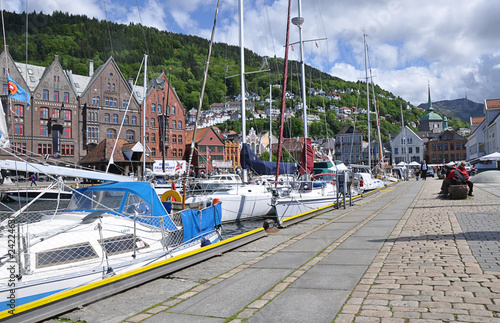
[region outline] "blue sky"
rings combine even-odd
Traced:
[[[371,65],[375,83],[416,105],[427,101],[427,83],[431,86],[433,101],[463,98],[466,92],[469,99],[481,103],[486,99],[500,98],[500,18],[500,5],[494,0],[423,0],[415,1],[393,0],[303,0],[302,8],[304,40],[328,38],[305,44],[305,62],[344,80],[355,81],[364,77],[363,33],[366,33]],[[213,0],[47,0],[43,1],[28,1],[28,12],[41,11],[48,13],[57,10],[109,20],[120,23],[138,22],[164,30],[209,38],[217,2]],[[284,50],[287,2],[283,0],[245,0],[245,21],[244,46],[262,55],[284,57]],[[216,41],[239,45],[238,0],[222,0],[216,30]],[[4,2],[4,9],[11,11],[22,12],[26,10],[26,1],[16,1]],[[290,36],[291,42],[298,41],[298,28],[292,25]],[[289,54],[291,59],[299,59],[298,47],[294,45],[294,51]],[[297,16],[297,0],[292,1],[292,17]]]

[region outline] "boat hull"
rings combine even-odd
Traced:
[[[32,200],[43,192],[43,190],[21,190],[19,191],[5,191],[4,195],[15,201],[19,201],[24,202]],[[69,200],[72,196],[72,192],[66,191],[53,190],[49,190],[44,193],[38,200]]]

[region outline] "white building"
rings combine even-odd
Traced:
[[[423,161],[424,147],[424,143],[422,139],[406,125],[394,138],[391,142],[391,149],[393,164],[396,164],[403,161],[409,163],[412,161],[420,162]]]

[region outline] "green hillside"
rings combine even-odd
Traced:
[[[92,59],[97,68],[112,55],[126,78],[135,78],[145,52],[149,55],[148,77],[157,77],[163,70],[170,71],[172,83],[186,109],[197,107],[205,63],[209,45],[207,40],[199,37],[173,33],[134,24],[126,25],[92,19],[85,16],[56,12],[51,15],[40,13],[29,13],[28,63],[46,66],[52,63],[55,55],[59,55],[62,66],[76,74],[88,75],[88,62]],[[332,110],[327,109],[327,115],[313,109],[318,106],[327,107],[331,105],[366,108],[366,85],[344,81],[306,65],[306,84],[308,88],[322,89],[327,92],[361,88],[359,96],[356,92],[342,94],[340,101],[328,100],[320,96],[308,97],[307,105],[311,114],[318,114],[322,121],[313,123],[310,128],[310,137],[325,137],[327,128],[329,137],[333,136],[342,126]],[[213,48],[203,109],[207,109],[213,102],[224,102],[226,98],[240,94],[239,77],[226,79],[225,75],[234,75],[239,73],[239,48],[218,42]],[[387,141],[390,133],[396,133],[401,129],[400,120],[400,106],[407,107],[410,103],[376,86],[377,99],[380,109],[380,115],[386,119],[381,121],[383,140]],[[26,58],[25,15],[5,12],[6,36],[11,55],[17,62],[24,62]],[[269,84],[282,84],[283,60],[271,58],[268,62],[271,73],[259,73],[248,75],[246,79],[247,91],[259,94],[262,100],[269,96]],[[264,58],[246,49],[245,56],[246,71],[257,71],[263,66]],[[405,109],[404,118],[406,123],[413,124],[423,115],[422,111],[412,106],[410,110]],[[286,130],[288,136],[300,136],[302,132],[302,121],[298,119],[289,123]],[[269,129],[269,124],[262,120],[255,120],[247,125],[259,131]],[[295,76],[289,82],[288,89],[299,96],[299,79]],[[358,128],[366,134],[367,128],[366,121],[359,120]],[[238,124],[229,123],[221,127],[237,130]],[[292,74],[297,73],[297,62],[291,62]],[[279,89],[275,88],[272,98],[280,98]],[[287,102],[287,106],[296,105],[299,101]],[[264,108],[257,101],[256,108]],[[358,118],[366,120],[366,115]],[[274,104],[279,106],[280,102]]]

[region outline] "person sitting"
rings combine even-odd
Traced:
[[[466,163],[462,161],[458,167],[454,167],[451,163],[446,165],[449,169],[449,171],[446,178],[443,182],[440,193],[443,197],[447,197],[450,185],[468,185],[469,189],[468,196],[473,196],[473,183],[469,181],[469,176],[467,170],[465,169]]]

